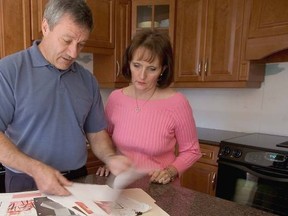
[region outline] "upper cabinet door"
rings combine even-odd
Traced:
[[[94,28],[90,35],[90,37],[86,44],[86,47],[91,47],[93,52],[93,47],[98,48],[114,48],[115,46],[114,36],[115,24],[114,20],[115,6],[115,1],[113,0],[87,0],[87,3],[90,7],[92,11],[93,15],[94,24]]]
[[[288,0],[279,0],[275,1],[267,0],[247,0],[247,5],[248,17],[250,16],[248,38],[246,48],[246,53],[245,57],[250,60],[261,59],[278,52],[288,49],[288,15],[287,11],[288,7]]]
[[[275,35],[288,34],[288,0],[279,0],[275,1],[267,0],[253,0],[252,12],[251,15],[249,33],[249,38],[271,36]]]
[[[175,83],[180,82],[207,81],[238,81],[238,74],[240,57],[242,33],[243,11],[244,1],[240,0],[179,0],[177,3],[177,15],[175,57],[176,70]]]
[[[208,0],[208,11],[206,31],[205,55],[203,60],[204,64],[204,79],[207,81],[233,81],[238,80],[238,76],[240,57],[243,24],[244,6],[244,0]]]
[[[169,35],[172,46],[174,42],[174,31],[175,9],[175,0],[132,0],[132,37],[138,31],[149,28],[156,29],[165,32]]]
[[[29,2],[25,0],[0,0],[0,58],[5,56],[27,48],[31,45],[30,36],[30,15]]]
[[[121,70],[123,65],[123,59],[124,53],[126,49],[130,43],[131,39],[131,1],[129,0],[116,0],[115,25],[116,23],[115,30],[116,28],[115,49],[115,57],[116,67],[115,82],[118,83],[124,83],[124,85],[127,85],[128,81],[124,77]]]
[[[45,8],[45,6],[48,1],[49,0],[31,0],[31,25],[32,41],[43,38],[42,37],[42,32],[41,28],[42,24],[43,15]]]
[[[205,38],[205,26],[207,1],[199,0],[178,0],[176,8],[177,18],[176,26],[175,33],[176,31],[175,48],[175,76],[174,78],[175,82],[202,81],[202,74],[203,66],[204,62],[202,62],[204,54],[203,50]]]

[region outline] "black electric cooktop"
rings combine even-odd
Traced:
[[[288,136],[271,135],[267,134],[259,133],[253,133],[251,134],[250,134],[234,138],[223,140],[222,142],[227,144],[228,143],[234,144],[241,145],[246,147],[249,146],[253,148],[270,150],[287,151],[288,151]]]

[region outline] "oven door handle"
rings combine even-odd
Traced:
[[[257,177],[267,179],[272,181],[283,182],[288,182],[288,175],[282,174],[284,175],[282,175],[278,173],[272,172],[274,171],[269,171],[264,169],[253,167],[252,169],[245,166],[240,165],[236,164],[232,164],[228,162],[222,161],[218,161],[218,164],[223,164],[225,165],[234,167],[251,174]],[[271,176],[271,174],[273,175],[275,176]],[[273,177],[276,176],[278,177]]]

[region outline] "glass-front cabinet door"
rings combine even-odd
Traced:
[[[156,29],[166,32],[169,36],[173,45],[174,32],[173,30],[174,28],[175,0],[132,0],[132,37],[138,31],[149,28]]]

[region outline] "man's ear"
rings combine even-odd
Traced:
[[[49,32],[49,26],[47,21],[45,18],[42,20],[41,31],[42,29],[42,34],[45,35]]]

